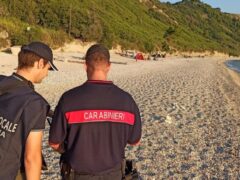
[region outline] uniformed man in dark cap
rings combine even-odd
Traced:
[[[107,76],[111,66],[110,59],[110,55],[108,49],[98,43],[89,48],[86,54],[86,61],[85,66],[88,80],[83,84],[64,93],[61,98],[55,110],[50,131],[49,141],[51,146],[56,150],[63,152],[61,157],[62,163],[62,176],[64,180],[120,180],[124,177],[123,167],[123,163],[125,156],[125,148],[127,144],[136,144],[140,141],[141,135],[141,120],[139,110],[131,95],[118,87],[111,81],[107,80]],[[65,150],[61,148],[64,144]]]
[[[18,55],[18,66],[17,71],[10,76],[0,76],[0,170],[0,180],[6,180],[23,179],[36,180],[40,179],[42,161],[41,150],[43,131],[47,114],[49,110],[49,105],[43,97],[34,91],[34,87],[33,83],[40,83],[48,74],[48,70],[57,70],[53,63],[53,57],[52,50],[45,44],[41,42],[32,42],[32,43],[22,46],[21,50]]]

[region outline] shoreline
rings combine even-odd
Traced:
[[[232,60],[233,59],[228,59],[223,62],[224,66],[224,67],[227,71],[227,72],[231,77],[234,83],[240,88],[240,72],[237,72],[239,71],[233,69],[227,65],[227,62]]]
[[[227,70],[235,84],[238,86],[239,86],[240,89],[240,73],[239,73],[234,70],[228,68]]]

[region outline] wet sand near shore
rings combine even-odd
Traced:
[[[192,58],[186,59],[177,58],[173,59],[165,59],[161,61],[150,61],[136,62],[133,60],[126,60],[127,64],[112,64],[112,68],[110,74],[109,79],[113,80],[115,84],[132,94],[140,109],[142,118],[143,128],[142,140],[139,146],[127,146],[126,158],[135,160],[142,179],[240,179],[240,173],[240,95],[239,76],[231,71],[225,68],[223,61],[216,58]],[[86,81],[86,76],[82,64],[72,63],[57,62],[60,72],[50,72],[49,77],[45,80],[43,84],[36,86],[37,91],[41,93],[50,103],[53,109],[55,107],[62,93],[67,90],[81,84]],[[43,173],[42,179],[60,179],[59,172],[59,155],[51,150],[48,146],[48,135],[49,125],[45,131],[43,146],[43,150],[49,169]]]

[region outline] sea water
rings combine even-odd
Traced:
[[[227,66],[229,68],[238,72],[239,74],[240,72],[240,60],[230,60],[225,63]]]

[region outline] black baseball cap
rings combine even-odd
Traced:
[[[53,70],[58,71],[58,70],[54,64],[53,63],[53,54],[51,48],[47,45],[41,42],[37,42],[38,41],[34,42],[31,42],[31,43],[27,45],[23,45],[21,48],[21,50],[26,51],[32,52],[33,53],[46,60],[47,60],[51,67],[50,70]]]

